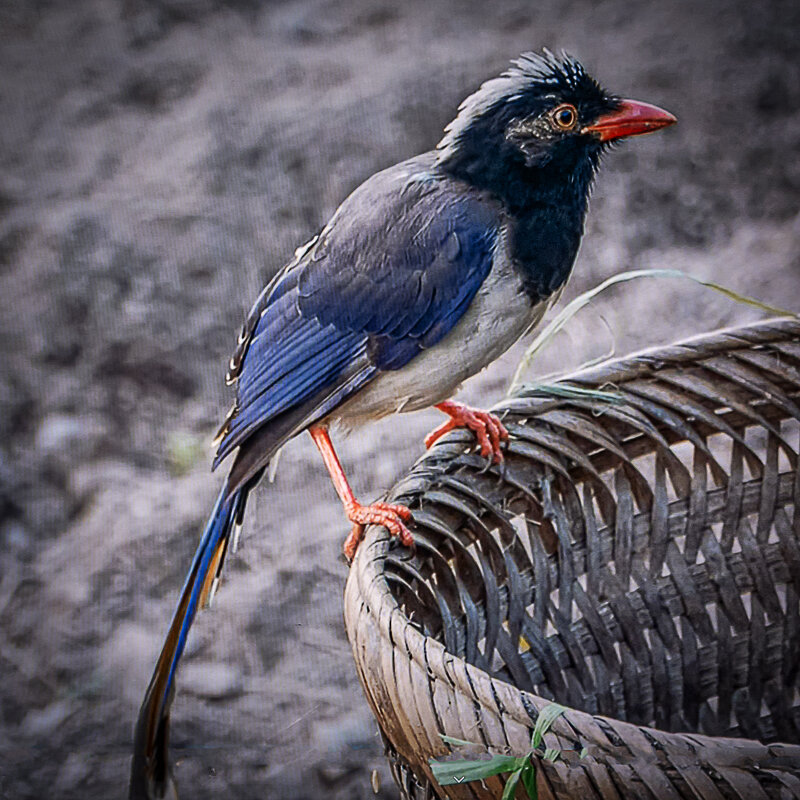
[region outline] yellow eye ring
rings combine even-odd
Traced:
[[[550,114],[550,118],[554,128],[561,131],[569,131],[576,127],[578,120],[578,114],[577,110],[573,105],[564,103],[555,108]]]

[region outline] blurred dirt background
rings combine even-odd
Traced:
[[[326,220],[346,194],[375,170],[433,146],[463,97],[527,48],[567,48],[613,91],[666,106],[681,119],[677,128],[628,144],[608,157],[596,187],[586,234],[569,297],[628,267],[675,266],[791,309],[800,301],[800,3],[786,2],[575,0],[464,2],[361,0],[72,0],[5,0],[0,10],[0,798],[120,798],[125,796],[132,725],[189,560],[221,479],[209,472],[210,436],[231,400],[222,378],[240,323],[261,286]],[[381,798],[395,797],[371,717],[354,674],[340,614],[347,568],[338,554],[347,526],[314,446],[303,437],[286,448],[275,485],[259,488],[250,504],[240,551],[230,562],[213,610],[199,617],[188,646],[173,715],[173,755],[184,798],[368,798],[373,768],[382,776]],[[616,290],[582,315],[537,363],[540,375],[607,352],[614,332],[618,352],[756,317],[754,312],[684,283],[646,281]],[[360,496],[374,498],[399,478],[421,452],[423,434],[441,420],[434,411],[391,419],[348,438],[340,452]],[[499,400],[522,350],[518,348],[466,387],[461,396],[477,404]]]

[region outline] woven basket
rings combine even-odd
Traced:
[[[545,735],[545,745],[562,751],[561,760],[535,759],[539,797],[578,800],[596,798],[752,800],[800,797],[800,475],[798,465],[800,422],[800,321],[779,319],[721,332],[605,364],[561,380],[566,396],[523,391],[496,408],[512,434],[504,466],[487,468],[468,432],[454,432],[431,450],[390,495],[414,510],[416,553],[395,545],[382,527],[370,528],[352,566],[345,595],[346,624],[361,681],[386,741],[394,774],[406,798],[500,798],[504,776],[444,787],[434,784],[428,760],[451,753],[440,734],[476,742],[487,752],[526,755],[539,711],[554,701],[569,707]],[[581,396],[574,387],[606,390],[606,400]]]

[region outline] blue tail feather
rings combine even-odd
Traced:
[[[229,495],[225,486],[221,491],[202,535],[185,582],[160,655],[139,713],[136,727],[129,796],[130,800],[148,800],[165,797],[170,784],[167,746],[170,709],[175,689],[175,675],[192,624],[198,609],[208,595],[208,589],[219,576],[234,526],[241,523],[250,484]]]

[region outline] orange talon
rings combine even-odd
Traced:
[[[355,524],[343,544],[343,552],[349,564],[351,563],[354,557],[359,544],[363,537],[365,528],[360,524]]]
[[[489,412],[473,409],[465,405],[450,400],[436,405],[437,408],[450,416],[449,420],[438,427],[425,438],[425,444],[428,449],[440,438],[448,432],[459,427],[465,427],[474,432],[481,447],[481,455],[486,458],[491,455],[493,463],[500,463],[503,459],[500,442],[508,439],[509,433],[503,424],[497,416]]]
[[[384,527],[404,545],[408,547],[414,547],[413,535],[403,523],[412,519],[412,512],[404,506],[378,502],[365,506],[353,501],[353,505],[345,505],[345,512],[349,520],[353,522],[354,526],[344,543],[343,550],[347,560],[351,561],[360,542],[363,537],[365,526],[369,524],[376,524]]]

